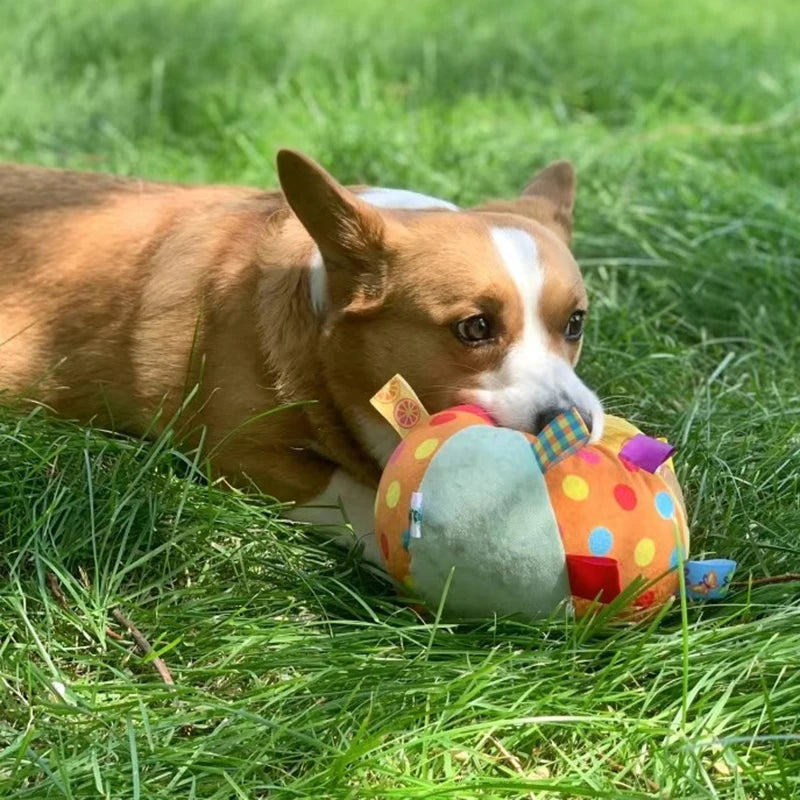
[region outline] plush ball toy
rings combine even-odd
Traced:
[[[628,609],[650,611],[667,601],[679,588],[678,564],[687,560],[689,541],[686,511],[671,459],[674,449],[662,440],[648,438],[627,421],[607,414],[603,439],[592,444],[585,424],[576,410],[560,415],[537,436],[497,426],[488,414],[476,406],[458,406],[430,416],[401,375],[393,377],[371,401],[403,438],[386,465],[376,498],[375,529],[389,575],[407,591],[435,610],[446,591],[443,614],[458,618],[515,615],[530,619],[546,617],[566,603],[579,617],[595,604],[607,604],[627,590],[630,595]],[[705,596],[720,596],[728,586],[732,567],[720,568],[718,559]],[[701,562],[692,562],[695,575]]]

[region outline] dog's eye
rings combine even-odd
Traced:
[[[476,315],[457,322],[455,329],[455,333],[462,342],[472,345],[484,343],[493,337],[492,325],[490,319],[484,315]]]
[[[580,340],[583,334],[585,316],[585,312],[581,311],[575,311],[570,317],[564,333],[566,340],[572,342]]]

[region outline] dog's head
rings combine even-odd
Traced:
[[[387,457],[395,436],[370,408],[369,397],[397,372],[408,380],[430,412],[461,403],[477,403],[502,425],[536,433],[560,411],[576,405],[598,439],[602,429],[602,408],[597,398],[573,372],[580,354],[588,302],[581,275],[569,248],[575,180],[571,165],[559,161],[536,175],[519,198],[462,211],[443,201],[395,190],[347,190],[307,157],[286,149],[278,154],[278,172],[287,201],[318,247],[311,275],[311,300],[321,324],[321,367],[332,395],[356,433],[380,461]]]

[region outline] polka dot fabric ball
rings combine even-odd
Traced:
[[[622,591],[639,577],[650,585],[632,601],[639,612],[657,607],[678,590],[678,546],[682,547],[682,559],[688,555],[689,537],[682,495],[670,460],[652,474],[619,455],[626,442],[641,432],[625,420],[607,415],[602,442],[582,448],[549,467],[544,474],[544,482],[556,524],[553,535],[559,535],[566,557],[594,557],[616,562]],[[411,592],[416,591],[409,548],[411,534],[409,517],[412,494],[418,490],[433,459],[450,437],[472,425],[495,425],[483,411],[470,405],[443,411],[407,434],[389,459],[379,486],[375,506],[376,533],[389,575]],[[576,616],[581,616],[593,602],[576,594],[575,585],[571,586]],[[475,470],[492,469],[492,458],[504,458],[502,453],[486,454],[486,458],[475,464]],[[508,509],[497,505],[498,531],[502,531]],[[422,529],[424,534],[425,498],[422,502]],[[487,496],[486,503],[491,506],[498,499]],[[523,434],[532,443],[536,438]]]
[[[613,558],[618,562],[621,587],[627,587],[639,576],[649,583],[663,575],[658,582],[646,588],[633,602],[640,610],[661,604],[678,589],[677,563],[679,543],[683,548],[684,559],[688,550],[688,532],[682,500],[675,495],[661,473],[671,468],[664,464],[654,475],[621,458],[613,446],[600,443],[585,448],[561,461],[544,474],[565,551],[571,555]],[[579,615],[590,602],[575,598],[576,611]]]
[[[410,558],[408,553],[409,521],[409,512],[412,493],[418,489],[428,465],[442,443],[460,430],[472,425],[492,425],[491,419],[477,407],[463,406],[447,410],[432,416],[426,425],[408,434],[392,454],[383,473],[376,498],[375,514],[376,522],[376,535],[390,576],[410,589],[414,587],[409,575]]]

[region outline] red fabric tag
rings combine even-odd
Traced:
[[[597,600],[603,603],[609,603],[621,593],[621,584],[619,564],[617,560],[609,557],[574,555],[566,555],[568,574],[572,595],[576,597],[588,600]]]

